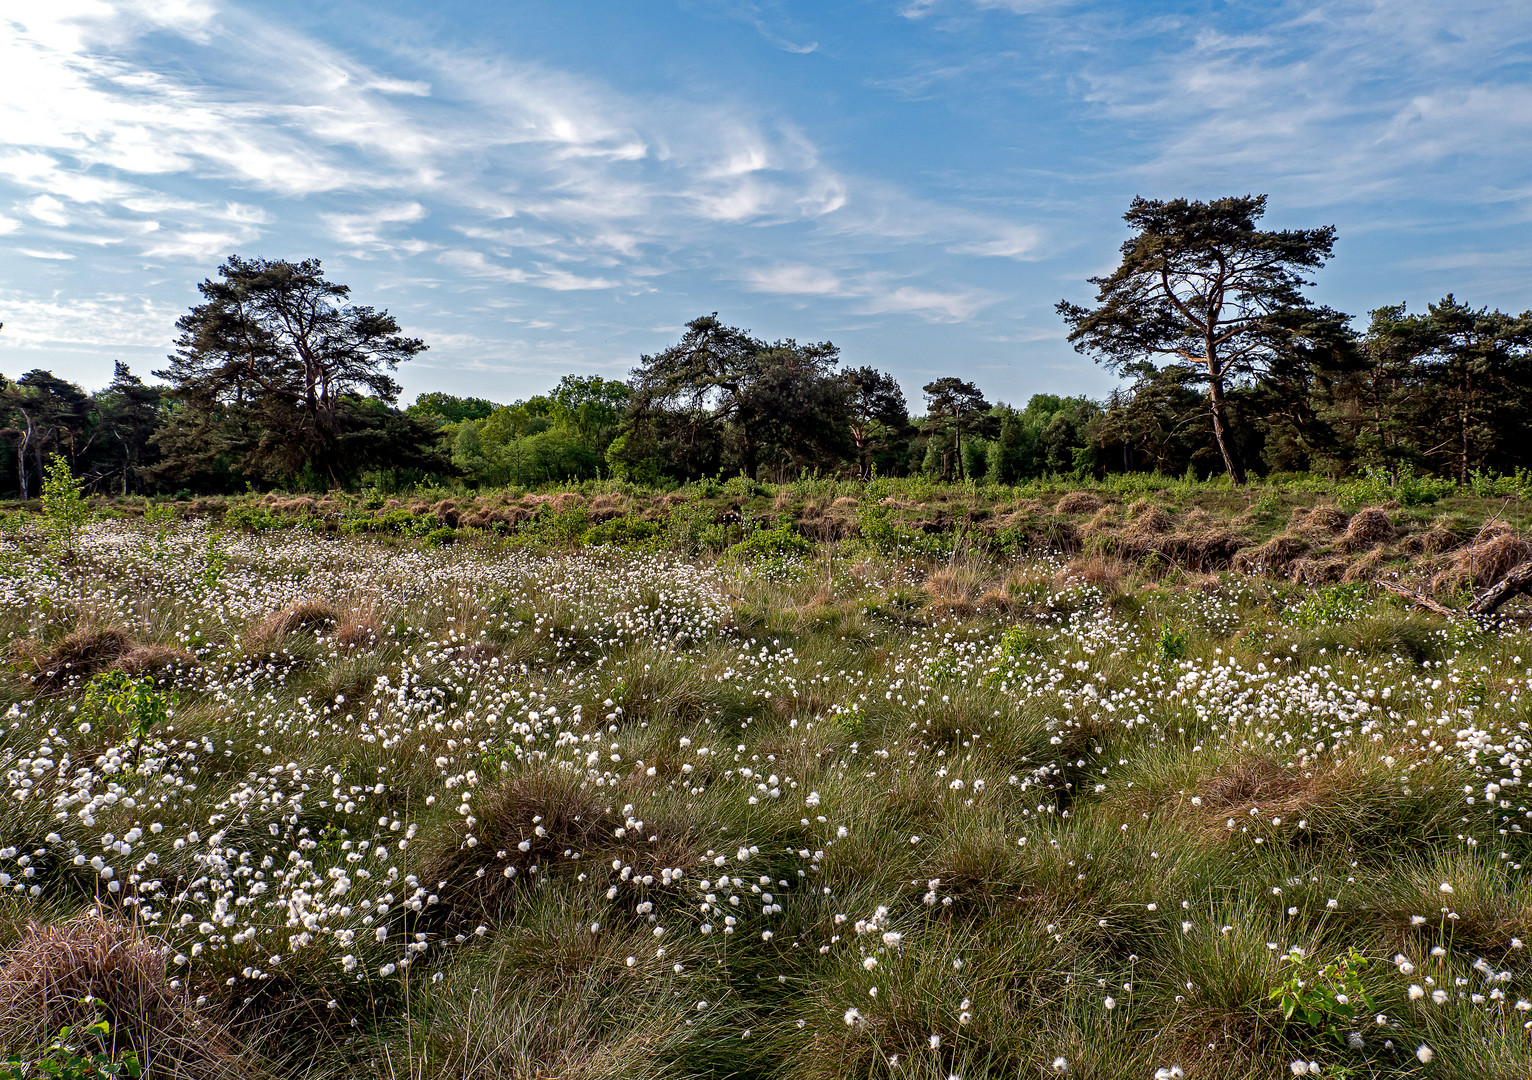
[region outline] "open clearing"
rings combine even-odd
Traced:
[[[1365,582],[1323,585],[1145,567],[1117,549],[1069,564],[1046,554],[924,556],[853,541],[759,543],[721,558],[650,548],[521,546],[485,533],[448,546],[299,529],[214,532],[206,521],[93,523],[67,560],[22,528],[0,537],[0,589],[10,662],[0,702],[0,1050],[38,1055],[63,1023],[103,1015],[153,1075],[551,1077],[1134,1077],[1272,1077],[1302,1066],[1328,1076],[1526,1077],[1532,1070],[1528,802],[1525,790],[1532,646],[1516,624],[1441,619]],[[1175,535],[1137,510],[1112,535]],[[1324,543],[1356,562],[1343,522]]]

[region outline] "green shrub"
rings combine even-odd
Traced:
[[[643,548],[655,546],[655,541],[661,531],[658,524],[636,516],[624,515],[600,523],[589,528],[584,535],[584,542],[592,546],[609,544]]]
[[[157,689],[153,677],[134,678],[118,669],[97,674],[85,685],[81,724],[99,723],[110,732],[130,740],[142,740],[167,719],[172,702],[168,694]]]
[[[1361,983],[1361,974],[1368,966],[1368,960],[1353,948],[1329,964],[1320,966],[1295,949],[1283,957],[1293,971],[1292,976],[1270,991],[1269,999],[1278,1003],[1285,1021],[1300,1021],[1316,1031],[1337,1038],[1344,1046],[1349,1026],[1360,1016],[1370,1016],[1374,1010],[1374,1003]]]
[[[1186,630],[1167,623],[1160,626],[1156,641],[1156,655],[1162,661],[1173,662],[1185,659],[1189,648],[1189,636]]]
[[[225,512],[223,519],[224,527],[254,531],[263,531],[287,527],[292,524],[289,520],[275,514],[267,507],[252,503],[236,503]]]
[[[807,557],[812,555],[815,547],[813,542],[799,533],[790,520],[784,519],[771,529],[758,529],[728,549],[729,554],[739,557],[760,558],[776,558]]]
[[[1405,507],[1431,504],[1457,491],[1457,485],[1451,480],[1432,477],[1416,477],[1408,467],[1401,467],[1394,478],[1385,467],[1371,466],[1362,476],[1341,490],[1339,497],[1341,504],[1349,508],[1390,501],[1394,501]]]
[[[55,550],[61,554],[73,555],[78,534],[90,518],[90,510],[84,498],[81,483],[72,473],[67,461],[60,455],[54,454],[50,460],[42,487],[41,500],[44,527]]]
[[[125,1076],[139,1078],[141,1069],[136,1053],[130,1050],[115,1059],[105,1052],[111,1024],[106,1019],[98,1019],[84,1027],[66,1026],[61,1029],[46,1052],[36,1059],[27,1060],[15,1055],[0,1065],[0,1075],[6,1080],[33,1080],[42,1076],[49,1080],[99,1080]]]

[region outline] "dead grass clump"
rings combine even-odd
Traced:
[[[1345,513],[1336,506],[1326,504],[1305,509],[1301,507],[1294,510],[1290,520],[1290,525],[1292,529],[1313,534],[1332,535],[1346,529],[1350,519]]]
[[[137,1055],[146,1076],[174,1076],[193,1080],[232,1076],[246,1071],[238,1066],[230,1037],[197,1009],[184,989],[171,989],[166,976],[168,949],[122,923],[92,915],[51,926],[29,925],[20,941],[0,955],[0,1025],[7,1047],[36,1053],[44,1050],[61,1026],[91,1023],[98,1016],[110,1021],[109,1053],[114,1059],[130,1049]]]
[[[1532,546],[1508,522],[1492,521],[1484,525],[1471,543],[1457,551],[1447,566],[1437,573],[1431,582],[1433,591],[1466,586],[1479,590],[1495,585],[1512,570],[1532,557]]]
[[[1072,584],[1081,583],[1098,588],[1107,595],[1114,595],[1122,590],[1122,583],[1135,569],[1133,564],[1117,557],[1106,555],[1089,555],[1074,559],[1058,574],[1057,583],[1061,588]]]
[[[338,644],[349,649],[366,649],[377,645],[381,640],[376,611],[370,605],[356,606],[338,616],[335,627],[335,639]]]
[[[1204,784],[1200,792],[1204,804],[1216,810],[1235,808],[1247,809],[1253,805],[1260,805],[1288,799],[1304,789],[1305,782],[1290,770],[1268,759],[1251,757],[1224,767]]]
[[[23,641],[15,649],[17,656],[31,667],[30,679],[34,686],[45,691],[58,690],[73,682],[86,680],[95,675],[116,668],[124,656],[134,648],[134,643],[126,632],[116,626],[73,630],[47,648]]]
[[[574,492],[563,492],[554,496],[552,500],[552,507],[555,512],[563,513],[573,507],[581,505],[585,502],[582,496]]]
[[[1100,497],[1089,491],[1074,491],[1065,494],[1055,505],[1054,510],[1055,514],[1076,514],[1093,513],[1103,508],[1106,504]]]
[[[1352,517],[1339,544],[1340,548],[1349,553],[1354,553],[1381,543],[1396,539],[1397,533],[1385,512],[1377,508],[1369,508],[1360,511]]]
[[[169,646],[149,644],[139,644],[131,647],[121,658],[117,666],[129,676],[153,675],[157,676],[176,669],[190,668],[197,664],[196,658],[185,650]]]
[[[923,584],[922,589],[930,599],[929,607],[934,611],[949,614],[963,614],[972,612],[978,599],[987,586],[987,575],[977,567],[966,564],[956,564],[939,568],[931,573]]]
[[[1290,580],[1313,585],[1325,585],[1339,583],[1350,566],[1348,560],[1339,557],[1326,559],[1298,558],[1290,564],[1288,575]]]
[[[1234,559],[1234,567],[1242,573],[1253,574],[1284,574],[1295,559],[1309,549],[1309,541],[1288,531],[1273,537],[1265,543],[1257,547],[1243,550],[1237,553]]]
[[[1387,559],[1388,552],[1386,548],[1379,546],[1365,553],[1348,567],[1343,574],[1341,579],[1343,583],[1355,583],[1372,581],[1377,577]]]
[[[1170,532],[1173,527],[1172,519],[1166,510],[1156,504],[1140,499],[1127,508],[1127,518],[1132,523],[1134,530],[1141,533],[1154,534]]]
[[[1421,555],[1434,556],[1442,554],[1459,546],[1468,539],[1467,529],[1461,520],[1450,516],[1443,516],[1437,518],[1426,531],[1411,538],[1413,545]]]
[[[275,647],[284,637],[299,633],[317,634],[337,624],[338,616],[336,609],[331,605],[322,601],[300,601],[287,607],[267,614],[252,625],[246,636],[247,643],[251,648],[261,649]]]
[[[427,852],[418,873],[419,882],[437,895],[438,902],[422,910],[410,932],[471,933],[478,925],[510,914],[523,890],[536,885],[541,878],[619,859],[638,878],[654,875],[651,894],[667,888],[659,881],[663,868],[690,869],[698,855],[689,830],[679,822],[645,820],[618,812],[608,801],[620,796],[581,789],[578,779],[554,773],[524,773],[481,792],[473,807],[480,820],[472,831],[478,842],[469,847],[467,825],[457,825]]]
[[[855,497],[849,496],[843,496],[836,498],[831,505],[836,508],[846,508],[858,506],[858,501]]]
[[[1097,537],[1113,535],[1119,523],[1115,509],[1111,507],[1101,507],[1080,529],[1080,535],[1082,539],[1087,540]]]

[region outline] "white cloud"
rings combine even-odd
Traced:
[[[780,264],[772,267],[755,269],[744,275],[744,285],[753,291],[779,294],[837,298],[852,301],[851,307],[862,314],[912,314],[930,322],[962,322],[997,300],[998,296],[983,290],[942,290],[897,283],[890,275],[878,273],[837,274],[820,267],[804,264]]]
[[[746,277],[746,282],[754,291],[806,295],[843,295],[843,286],[839,277],[820,267],[798,264],[787,264],[751,271]]]
[[[418,223],[427,216],[427,209],[419,202],[411,201],[378,206],[369,211],[358,213],[325,213],[318,215],[331,237],[347,248],[364,249],[393,247],[393,242],[385,238],[385,234],[393,232],[394,225]]]
[[[152,302],[140,296],[120,294],[30,296],[13,290],[0,291],[0,311],[4,312],[4,331],[0,335],[0,350],[12,349],[35,350],[61,345],[94,347],[106,350],[125,349],[154,350],[151,356],[157,360],[163,353],[167,329],[179,314],[174,308]]]

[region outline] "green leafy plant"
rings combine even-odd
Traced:
[[[1391,501],[1405,507],[1433,504],[1457,489],[1452,480],[1430,477],[1417,477],[1408,466],[1400,466],[1394,474],[1381,466],[1373,466],[1366,469],[1362,476],[1345,487],[1340,493],[1340,502],[1349,509],[1361,506]]]
[[[1361,973],[1368,968],[1368,959],[1353,948],[1321,967],[1295,949],[1282,958],[1290,966],[1293,974],[1270,991],[1268,999],[1279,1004],[1284,1021],[1302,1023],[1322,1033],[1336,1036],[1345,1045],[1347,1026],[1359,1017],[1374,1013],[1374,1004],[1361,982]]]
[[[1336,584],[1310,593],[1301,601],[1286,608],[1282,613],[1282,621],[1291,626],[1308,628],[1319,625],[1331,625],[1353,620],[1361,614],[1367,602],[1367,586],[1359,584]]]
[[[211,591],[216,588],[222,579],[228,563],[228,553],[222,548],[222,536],[216,532],[209,532],[206,540],[202,584],[204,590]]]
[[[99,1018],[84,1026],[73,1025],[62,1027],[45,1053],[31,1061],[16,1055],[5,1061],[0,1075],[6,1080],[31,1080],[45,1076],[51,1080],[96,1080],[119,1077],[140,1077],[141,1069],[136,1053],[130,1050],[115,1058],[106,1051],[111,1029],[109,1021]]]
[[[122,731],[127,739],[142,741],[154,729],[167,719],[172,702],[169,695],[157,689],[152,677],[135,679],[118,669],[97,674],[85,685],[81,727],[95,720],[111,731]]]
[[[754,531],[729,549],[731,554],[737,556],[775,558],[804,557],[812,555],[815,549],[813,542],[799,533],[789,519],[785,518],[772,528]]]
[[[41,493],[43,524],[56,553],[73,557],[78,534],[90,518],[90,510],[84,498],[81,482],[72,473],[67,461],[60,455],[54,454],[50,459]]]
[[[1159,629],[1155,644],[1156,655],[1162,661],[1173,662],[1185,659],[1189,650],[1189,635],[1186,629],[1164,623]]]

